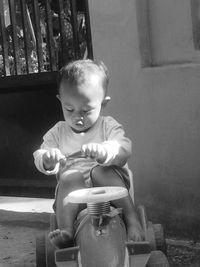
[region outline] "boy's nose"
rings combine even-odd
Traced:
[[[83,115],[78,115],[74,118],[77,120],[83,120],[84,119]]]
[[[84,120],[83,116],[79,116],[81,117],[77,117],[75,120],[75,124],[78,125],[83,126],[84,122]]]
[[[77,122],[85,120],[84,119],[83,115],[76,115],[74,119],[76,123]]]

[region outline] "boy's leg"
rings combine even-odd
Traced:
[[[71,203],[66,203],[66,201],[64,205],[63,201],[69,193],[75,190],[80,189],[85,187],[85,185],[83,177],[81,173],[76,171],[68,171],[60,175],[59,184],[57,192],[56,205],[56,215],[58,227],[56,230],[49,233],[49,237],[51,242],[56,246],[60,248],[67,247],[73,244],[72,243],[72,242],[74,234],[74,222],[75,220],[80,207],[79,204]]]
[[[124,198],[119,199],[112,201],[113,205],[119,208],[122,208],[124,213],[125,221],[127,229],[127,235],[129,240],[137,241],[141,241],[143,238],[143,232],[137,216],[133,202],[129,194],[128,195],[128,196]],[[108,166],[96,166],[91,172],[91,177],[93,185],[94,186],[119,186],[126,187],[123,181],[119,175],[115,170]]]

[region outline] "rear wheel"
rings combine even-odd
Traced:
[[[167,247],[164,233],[163,226],[160,224],[154,224],[153,227],[154,232],[155,236],[155,238],[156,246],[157,250],[161,250],[163,253],[167,254]]]
[[[58,228],[56,217],[55,213],[52,213],[50,216],[50,232]]]
[[[162,251],[153,251],[152,250],[151,255],[146,266],[147,267],[170,267],[169,263],[166,257]]]
[[[36,237],[36,267],[47,267],[46,262],[46,256],[45,239],[45,234],[41,235]]]
[[[56,266],[55,261],[55,248],[51,243],[49,240],[48,235],[46,235],[46,241],[45,239],[46,249],[46,255],[47,267],[52,267]],[[55,213],[52,213],[50,216],[50,226],[49,230],[50,232],[56,230],[58,227]]]
[[[55,260],[55,248],[51,243],[49,240],[48,235],[45,236],[45,241],[46,257],[46,264],[47,266],[45,267],[56,267]]]

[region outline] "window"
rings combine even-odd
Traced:
[[[140,46],[141,62],[142,67],[150,67],[182,64],[191,63],[200,63],[200,0],[175,0],[177,1],[171,0],[164,1],[156,0],[136,0],[136,7],[138,27],[139,42]]]
[[[93,58],[92,49],[91,36],[88,5],[88,0],[0,0],[0,76],[2,79],[7,76],[26,75],[36,73],[54,72],[58,70],[63,64],[75,59],[86,58]]]

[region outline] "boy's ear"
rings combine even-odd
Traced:
[[[56,97],[59,101],[60,99],[60,95],[58,94],[57,93]]]
[[[107,104],[111,99],[111,97],[110,96],[106,96],[102,102],[102,107],[105,107]]]

